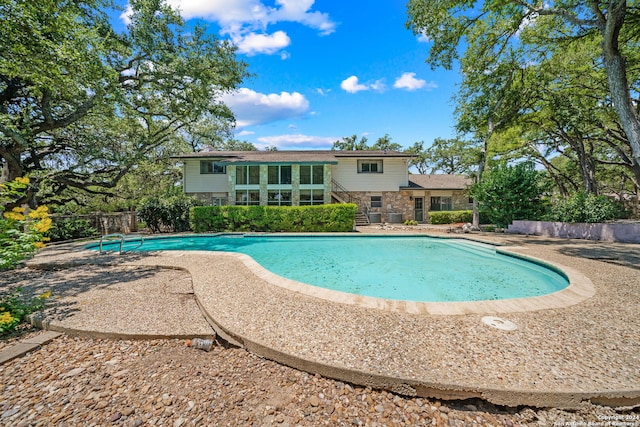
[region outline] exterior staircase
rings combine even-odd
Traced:
[[[332,179],[332,190],[331,194],[333,199],[334,200],[339,203],[353,203],[357,205],[359,209],[356,214],[355,223],[356,226],[364,226],[371,225],[367,213],[360,210],[363,205],[360,199],[350,192],[339,183]],[[364,209],[366,212],[367,207],[365,205]]]
[[[370,225],[370,222],[368,217],[364,212],[360,211],[359,210],[356,214],[355,222],[356,226],[366,226]]]

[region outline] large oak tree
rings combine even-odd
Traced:
[[[463,76],[459,129],[471,132],[485,145],[498,128],[513,124],[512,120],[531,107],[525,104],[530,100],[519,80],[527,68],[540,62],[540,53],[551,47],[557,49],[573,49],[582,44],[597,40],[600,60],[589,65],[602,69],[608,90],[607,96],[601,102],[612,107],[616,114],[621,133],[610,133],[609,140],[614,137],[618,146],[621,135],[629,149],[629,156],[625,158],[623,151],[618,150],[623,162],[636,175],[640,161],[640,121],[638,114],[637,83],[638,47],[640,39],[640,5],[638,1],[563,1],[547,2],[523,0],[514,1],[488,0],[482,2],[443,0],[410,0],[408,6],[408,26],[416,33],[425,35],[431,42],[430,54],[427,60],[431,65],[451,68],[454,60],[460,59]],[[585,158],[583,164],[584,174],[589,174],[589,159]]]
[[[234,122],[233,113],[219,100],[222,93],[233,90],[246,76],[246,65],[236,59],[234,46],[210,35],[201,27],[186,28],[181,17],[162,0],[131,0],[130,22],[123,31],[118,31],[109,19],[110,5],[107,0],[38,0],[9,0],[0,5],[0,115],[0,153],[3,181],[29,175],[34,183],[28,202],[34,202],[35,191],[39,189],[42,197],[51,200],[71,190],[94,193],[108,193],[127,172],[141,162],[167,156],[176,142],[182,142],[185,134],[207,123],[213,141],[217,134],[227,132]]]

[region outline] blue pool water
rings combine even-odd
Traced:
[[[568,286],[568,281],[563,274],[547,266],[499,253],[493,247],[467,241],[419,236],[414,237],[380,236],[283,236],[216,235],[212,236],[188,236],[146,239],[140,247],[138,242],[126,243],[123,249],[135,251],[176,250],[200,250],[237,252],[249,255],[266,269],[278,275],[308,284],[339,291],[385,299],[430,302],[491,300],[540,296],[560,290]],[[117,250],[120,243],[104,244],[105,249]],[[94,250],[98,245],[89,245]]]

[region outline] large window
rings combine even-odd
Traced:
[[[259,166],[255,165],[256,166],[237,166],[236,171],[236,185],[259,185],[260,181],[260,173]]]
[[[236,191],[236,205],[260,205],[260,190],[242,190],[240,191]]]
[[[324,169],[322,165],[300,165],[300,184],[324,184]]]
[[[291,191],[289,190],[268,190],[268,205],[292,206],[292,202]]]
[[[292,178],[292,167],[289,165],[283,165],[281,166],[268,166],[268,184],[291,184]]]
[[[224,164],[213,161],[200,161],[200,174],[226,174],[226,167]]]
[[[324,203],[324,190],[300,190],[300,206],[309,205],[320,205]]]
[[[430,211],[449,211],[453,210],[452,197],[433,196],[430,200]]]
[[[358,173],[383,173],[383,160],[374,160],[364,159],[362,160],[358,160]]]

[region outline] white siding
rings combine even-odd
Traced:
[[[223,193],[228,193],[228,174],[200,174],[200,160],[184,159],[184,192],[189,193],[202,193],[206,192]]]
[[[336,181],[348,191],[398,191],[400,186],[408,186],[408,169],[405,158],[387,158],[381,157],[383,160],[383,173],[358,173],[358,169],[357,158],[338,158],[338,164],[332,166],[332,179]]]

